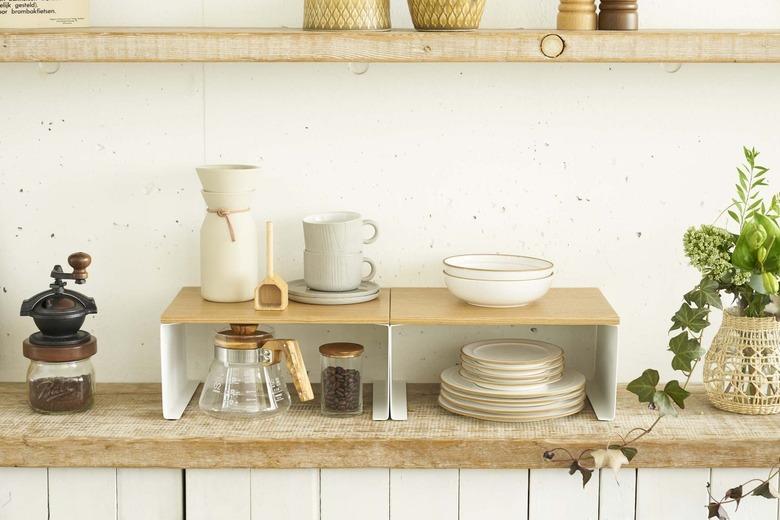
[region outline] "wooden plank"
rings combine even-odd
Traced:
[[[460,473],[459,488],[459,520],[480,520],[488,518],[502,518],[516,520],[526,520],[528,516],[528,485],[529,471],[525,469],[499,469],[495,470],[477,469],[462,469]]]
[[[147,468],[140,469],[132,468],[119,468],[117,472],[117,494],[118,520],[135,520],[141,518],[145,520],[180,520],[184,519],[183,472],[179,469]]]
[[[49,477],[49,520],[103,520],[116,518],[117,513],[116,490],[116,470],[112,468],[88,468],[52,468],[48,469]]]
[[[579,475],[570,475],[566,469],[538,469],[530,471],[529,488],[529,501],[528,520],[540,520],[574,518],[581,520],[598,520],[599,494],[599,480],[597,475],[583,488],[581,479]]]
[[[319,469],[253,469],[250,474],[251,484],[251,520],[319,520],[320,501]]]
[[[708,502],[706,487],[710,477],[710,470],[706,468],[684,469],[672,469],[640,468],[637,475],[636,488],[636,520],[657,520],[663,518],[683,518],[687,519],[702,518],[706,516],[706,506]],[[686,457],[685,450],[675,451],[675,455],[683,459]]]
[[[161,324],[180,323],[214,323],[218,324],[237,323],[261,323],[265,324],[288,323],[355,324],[386,324],[389,320],[390,295],[387,289],[381,291],[379,298],[362,304],[330,306],[324,305],[311,305],[291,302],[285,311],[255,311],[253,302],[231,303],[216,303],[203,300],[198,287],[185,287],[177,295],[161,316]]]
[[[623,468],[616,474],[610,469],[604,469],[600,471],[599,479],[599,520],[634,520],[635,508],[636,474],[637,469],[629,469]]]
[[[382,32],[309,32],[296,29],[230,28],[124,28],[97,27],[85,29],[57,29],[11,30],[0,33],[0,61],[192,62],[254,61],[269,62],[527,62],[671,62],[731,63],[780,62],[780,33],[773,31],[667,30],[615,31],[499,30],[491,29],[463,32],[420,32],[405,30]]]
[[[321,469],[321,520],[388,520],[390,516],[390,470],[383,468],[372,468],[368,469]]]
[[[769,476],[769,468],[712,468],[711,479],[711,493],[718,500],[722,498],[727,490],[747,482],[753,479],[763,480]],[[735,504],[728,504],[724,506],[733,519],[738,520],[742,519],[757,520],[780,520],[780,501],[766,499],[762,497],[749,497],[742,501],[737,509]],[[754,488],[757,482],[744,485],[744,491]],[[780,476],[773,478],[773,484],[777,487],[780,483]]]
[[[251,478],[249,469],[223,469],[209,470],[194,469],[185,471],[186,489],[185,493],[186,513],[187,520],[211,520],[223,518],[228,518],[232,520],[251,520]]]
[[[44,519],[48,517],[48,477],[46,468],[0,468],[0,518],[10,520]]]
[[[458,517],[459,472],[455,469],[390,469],[390,520],[398,520],[418,518],[428,520],[451,520]]]
[[[486,422],[450,414],[437,406],[437,385],[410,385],[408,421],[371,421],[370,394],[362,415],[346,418],[322,417],[317,400],[306,403],[295,402],[287,414],[274,420],[240,423],[214,420],[197,410],[197,395],[180,421],[167,421],[161,418],[159,393],[111,393],[112,385],[98,385],[95,408],[88,414],[45,416],[29,411],[23,384],[0,384],[0,466],[46,467],[57,466],[208,468],[330,468],[363,467],[496,469],[501,468],[544,468],[557,466],[543,461],[540,453],[556,446],[576,451],[603,445],[616,437],[615,433],[650,425],[656,413],[637,403],[635,396],[622,389],[618,393],[618,412],[615,422],[598,422],[589,407],[574,416],[555,420],[522,424]],[[719,411],[709,404],[701,387],[696,386],[681,416],[664,418],[652,433],[642,439],[632,467],[769,467],[780,457],[780,415],[746,416]]]
[[[599,290],[594,288],[554,288],[542,299],[525,307],[513,308],[485,308],[469,305],[453,296],[446,288],[392,288],[391,324],[438,325],[617,325],[620,321],[618,316]]]

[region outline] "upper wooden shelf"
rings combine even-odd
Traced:
[[[482,30],[466,32],[420,32],[409,30],[396,30],[385,32],[310,32],[297,29],[227,28],[96,28],[9,30],[0,33],[0,62],[361,62],[582,62],[757,63],[780,62],[780,31],[648,30],[632,32],[595,31],[576,32],[547,29],[523,30]]]
[[[595,288],[552,288],[544,298],[525,307],[511,308],[486,308],[469,305],[453,296],[446,288],[393,288],[392,292],[391,309],[391,324],[445,325],[619,325],[619,317],[600,291]]]
[[[649,426],[655,414],[624,389],[618,392],[617,419],[612,423],[597,421],[589,407],[576,416],[542,422],[519,424],[485,422],[450,414],[436,404],[437,385],[409,385],[409,417],[407,421],[371,421],[370,402],[365,405],[363,415],[347,418],[324,417],[320,413],[318,400],[303,404],[295,402],[287,414],[270,420],[243,422],[225,421],[209,417],[198,410],[196,394],[182,418],[176,422],[161,419],[159,385],[99,385],[94,409],[82,414],[50,416],[33,413],[27,404],[25,384],[0,384],[0,466],[52,467],[293,468],[393,467],[398,468],[534,468],[555,466],[542,460],[543,450],[562,446],[576,453],[592,446],[604,446],[632,428]],[[780,458],[780,416],[743,416],[713,409],[698,387],[679,417],[667,417],[638,445],[639,453],[632,463],[636,467],[771,467]]]
[[[203,300],[198,287],[185,287],[177,295],[159,319],[163,324],[184,323],[213,323],[217,324],[238,323],[280,324],[287,323],[348,324],[387,324],[390,316],[390,293],[388,289],[382,289],[378,299],[360,304],[331,306],[323,305],[308,305],[290,301],[288,308],[283,311],[255,311],[253,302],[231,303],[216,303]]]
[[[163,324],[186,323],[207,323],[224,324],[228,323],[369,324],[450,325],[618,325],[619,317],[599,290],[594,288],[554,288],[541,300],[525,307],[505,309],[482,308],[469,305],[457,299],[445,288],[402,288],[382,289],[379,299],[366,303],[337,306],[311,305],[291,302],[285,311],[255,311],[253,302],[231,303],[216,303],[203,300],[198,287],[185,287],[177,295],[159,319]]]

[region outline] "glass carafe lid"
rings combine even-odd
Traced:
[[[260,418],[273,416],[287,410],[290,405],[290,397],[283,379],[280,360],[283,354],[301,401],[311,400],[313,395],[298,344],[295,340],[273,339],[269,333],[257,329],[257,325],[231,325],[231,329],[218,333],[215,338],[214,357],[200,397],[199,406],[206,413],[221,418]]]

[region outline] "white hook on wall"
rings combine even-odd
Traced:
[[[367,72],[369,68],[369,64],[364,62],[351,62],[348,64],[348,68],[354,75],[361,75]]]
[[[682,63],[663,63],[662,66],[664,70],[668,73],[675,73],[679,71],[682,67]]]
[[[49,75],[57,73],[60,69],[60,62],[38,62],[38,67],[40,71],[44,73]]]

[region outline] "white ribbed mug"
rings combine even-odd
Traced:
[[[376,275],[376,267],[372,260],[364,257],[362,253],[328,253],[304,251],[304,279],[307,287],[318,291],[337,292],[356,290],[362,282],[371,280]],[[370,267],[369,275],[363,276],[362,270],[363,263],[367,263]]]
[[[359,213],[346,211],[314,214],[303,219],[305,250],[313,252],[332,252],[355,253],[361,252],[364,244],[372,244],[378,237],[378,224],[372,220],[364,219]],[[363,229],[366,225],[373,228],[374,232],[370,238],[364,238]]]

